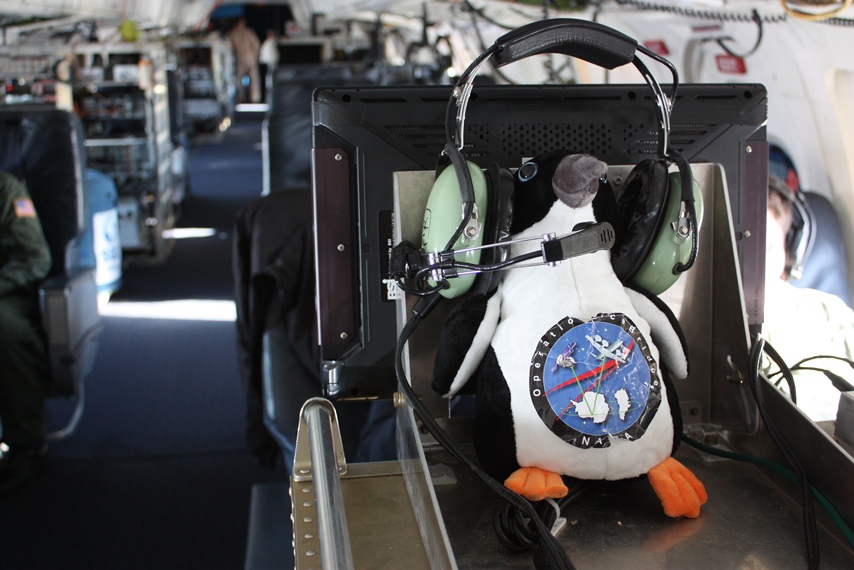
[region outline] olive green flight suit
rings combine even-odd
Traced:
[[[3,429],[2,440],[11,447],[35,445],[44,439],[46,429],[43,407],[49,376],[45,339],[40,322],[37,288],[51,268],[51,256],[37,214],[25,185],[8,173],[0,172],[0,419]]]

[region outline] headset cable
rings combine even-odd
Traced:
[[[565,551],[552,534],[531,502],[506,487],[481,469],[472,459],[467,456],[445,432],[432,416],[408,382],[403,363],[403,348],[417,327],[442,300],[441,295],[422,296],[417,300],[409,318],[401,331],[395,351],[395,369],[400,390],[423,424],[444,449],[474,472],[488,487],[528,518],[533,524],[533,529],[530,535],[531,544],[536,546],[534,558],[535,568],[562,570],[576,570]]]

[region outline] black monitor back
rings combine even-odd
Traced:
[[[313,94],[313,187],[315,203],[315,245],[319,339],[326,394],[336,399],[386,397],[397,388],[392,362],[397,336],[394,291],[388,285],[389,250],[393,243],[393,172],[434,169],[445,142],[444,119],[451,88],[446,86],[319,89]],[[656,156],[658,129],[653,100],[645,85],[503,86],[475,86],[466,116],[464,156],[483,167],[495,162],[508,169],[518,166],[523,159],[558,147],[594,155],[610,164],[631,164]],[[748,221],[765,214],[767,151],[764,126],[767,116],[766,88],[756,84],[722,85],[681,85],[672,118],[671,144],[691,162],[717,162],[725,167],[736,235],[741,235]],[[738,244],[749,314],[755,312],[761,323],[763,246],[757,240]]]

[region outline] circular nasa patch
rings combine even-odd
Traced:
[[[552,432],[568,443],[581,448],[607,448],[613,438],[632,440],[640,438],[645,432],[661,401],[661,383],[657,365],[642,334],[628,317],[619,314],[601,314],[587,321],[566,317],[542,335],[532,359],[530,370],[530,394],[537,413]]]

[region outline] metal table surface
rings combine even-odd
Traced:
[[[807,567],[800,504],[766,475],[762,468],[735,460],[706,459],[684,443],[675,456],[699,477],[707,489],[710,498],[697,519],[672,519],[664,515],[659,501],[645,478],[628,482],[599,483],[562,513],[568,524],[558,536],[578,570],[630,567],[634,570],[655,569],[787,569]],[[493,530],[493,514],[503,503],[471,472],[440,449],[426,452],[429,464],[440,463],[452,467],[457,480],[455,484],[434,487],[459,569],[533,569],[531,552],[510,552],[500,545]],[[821,569],[854,569],[854,552],[833,533],[821,527]]]

